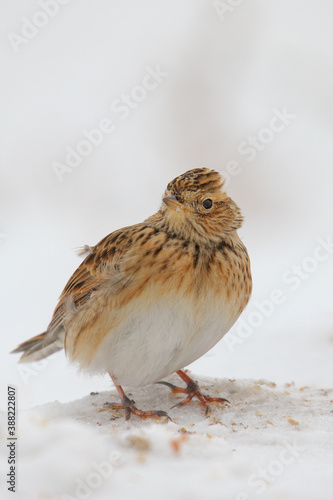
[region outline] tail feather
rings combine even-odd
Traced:
[[[22,343],[15,349],[10,353],[23,353],[19,360],[20,363],[25,363],[38,361],[45,358],[54,353],[60,350],[64,347],[64,330],[62,327],[58,327],[57,332],[54,332],[50,335],[51,332],[45,332],[34,337]]]

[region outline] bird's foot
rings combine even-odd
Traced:
[[[121,386],[117,384],[110,372],[109,374],[114,383],[121,400],[121,403],[110,403],[108,402],[104,403],[104,407],[103,410],[111,409],[118,410],[125,409],[125,420],[129,420],[132,414],[137,416],[142,419],[151,418],[157,418],[164,417],[171,421],[173,421],[165,411],[157,411],[153,410],[145,411],[138,409],[135,405],[135,401],[130,399],[125,393]]]
[[[202,394],[199,387],[197,383],[192,380],[186,373],[181,370],[176,372],[182,379],[186,384],[185,388],[178,387],[168,382],[162,381],[156,382],[170,387],[172,393],[177,394],[182,393],[187,394],[186,398],[173,406],[172,408],[176,407],[180,407],[190,403],[193,398],[197,397],[200,403],[205,409],[205,415],[208,415],[210,412],[210,408],[209,403],[217,403],[221,404],[230,403],[227,399],[223,398],[213,397],[207,396]]]
[[[132,414],[137,416],[142,419],[151,418],[156,418],[165,417],[171,421],[171,419],[165,411],[157,411],[153,410],[145,411],[139,409],[135,406],[135,402],[126,396],[124,396],[121,403],[111,403],[107,402],[103,404],[103,409],[120,410],[125,410],[125,420],[129,420]]]

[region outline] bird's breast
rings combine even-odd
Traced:
[[[170,254],[170,261],[168,265],[156,259],[155,265],[160,267],[159,272],[148,273],[143,264],[135,270],[136,279],[126,288],[115,295],[104,289],[103,304],[100,313],[85,331],[75,331],[75,323],[69,335],[75,339],[75,359],[81,367],[93,372],[109,372],[120,385],[141,386],[157,381],[184,367],[199,358],[215,345],[227,332],[235,322],[248,301],[251,289],[249,270],[243,257],[220,251],[212,256],[197,254],[194,247],[193,251],[182,254],[175,261]]]

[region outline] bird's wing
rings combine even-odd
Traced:
[[[65,316],[68,311],[73,311],[87,303],[94,292],[98,290],[103,283],[107,280],[112,281],[117,289],[121,288],[129,281],[129,277],[122,270],[122,260],[131,247],[133,235],[140,233],[145,227],[144,223],[132,226],[115,231],[104,238],[95,247],[89,247],[90,252],[68,281],[60,297],[51,321],[48,327],[49,332],[54,331],[57,327],[63,323]]]

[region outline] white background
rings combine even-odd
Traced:
[[[240,233],[251,255],[254,283],[253,300],[243,315],[244,320],[256,309],[255,301],[267,300],[274,289],[280,289],[286,300],[243,341],[230,349],[224,340],[190,368],[197,374],[233,378],[265,378],[281,383],[294,380],[298,385],[332,386],[333,329],[332,295],[333,254],[302,279],[296,292],[283,279],[284,274],[313,255],[318,239],[333,237],[332,165],[333,9],[332,1],[311,2],[302,0],[271,2],[260,0],[245,1],[219,14],[211,1],[190,0],[161,2],[155,0],[109,1],[71,0],[33,36],[15,50],[8,37],[9,33],[20,35],[26,19],[33,20],[42,2],[19,0],[1,3],[1,158],[0,230],[1,272],[1,395],[8,383],[17,385],[21,409],[52,400],[68,401],[97,390],[112,388],[107,378],[86,379],[68,365],[62,352],[43,365],[27,368],[28,372],[18,371],[17,357],[8,354],[18,343],[45,330],[63,286],[80,261],[73,249],[84,244],[93,244],[117,228],[139,222],[157,210],[167,182],[187,169],[204,166],[226,172],[229,161],[238,161],[241,172],[231,178],[227,191],[241,207],[246,220]],[[52,168],[53,161],[64,162],[66,147],[77,147],[84,129],[92,130],[105,116],[114,120],[115,129],[60,183]],[[112,103],[141,83],[150,65],[170,74],[123,120],[110,109]],[[276,108],[296,117],[250,161],[238,151],[239,145],[268,126]],[[237,323],[229,334],[238,336]]]

